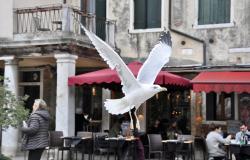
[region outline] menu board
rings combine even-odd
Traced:
[[[236,120],[228,120],[227,123],[227,133],[230,134],[234,134],[234,135],[239,131],[240,125],[241,124],[240,121]]]

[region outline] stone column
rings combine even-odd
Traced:
[[[0,60],[4,60],[5,61],[5,65],[4,76],[5,80],[4,82],[7,86],[9,91],[10,89],[14,95],[18,96],[18,70],[17,61],[14,56],[3,56],[5,57],[0,57]],[[18,129],[11,127],[10,126],[7,130],[3,131],[2,136],[2,145],[1,150],[4,155],[12,157],[16,155],[18,144]]]
[[[68,77],[70,76],[74,76],[75,74],[75,67],[76,59],[78,58],[77,56],[66,53],[67,54],[56,54],[55,57],[57,60],[57,86],[56,107],[56,130],[59,131],[63,131],[65,137],[66,136],[73,136],[75,131],[75,87],[69,87],[68,84]]]
[[[104,106],[104,101],[105,103],[106,99],[110,99],[111,95],[111,93],[109,89],[102,89],[102,128],[101,126],[102,130],[102,131],[107,130],[111,129],[110,128],[110,115]]]

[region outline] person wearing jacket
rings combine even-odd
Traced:
[[[206,141],[208,149],[209,157],[214,159],[215,160],[225,160],[226,158],[226,152],[223,147],[224,144],[229,144],[231,139],[231,135],[230,134],[227,138],[223,138],[222,133],[221,126],[215,125],[213,123],[211,129],[213,130],[209,132],[207,136]]]
[[[27,122],[27,126],[22,126],[21,130],[24,134],[24,140],[23,138],[22,148],[29,151],[28,160],[40,160],[43,152],[45,148],[49,145],[49,135],[48,137],[49,122],[50,116],[48,111],[47,110],[47,105],[45,101],[41,99],[36,99],[33,105],[33,110]]]

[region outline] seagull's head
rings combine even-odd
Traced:
[[[167,88],[163,87],[162,87],[159,85],[153,85],[152,87],[153,89],[156,93],[164,91],[167,91]]]

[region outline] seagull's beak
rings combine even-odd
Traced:
[[[162,91],[167,91],[167,88],[163,87],[161,87],[162,89]]]

